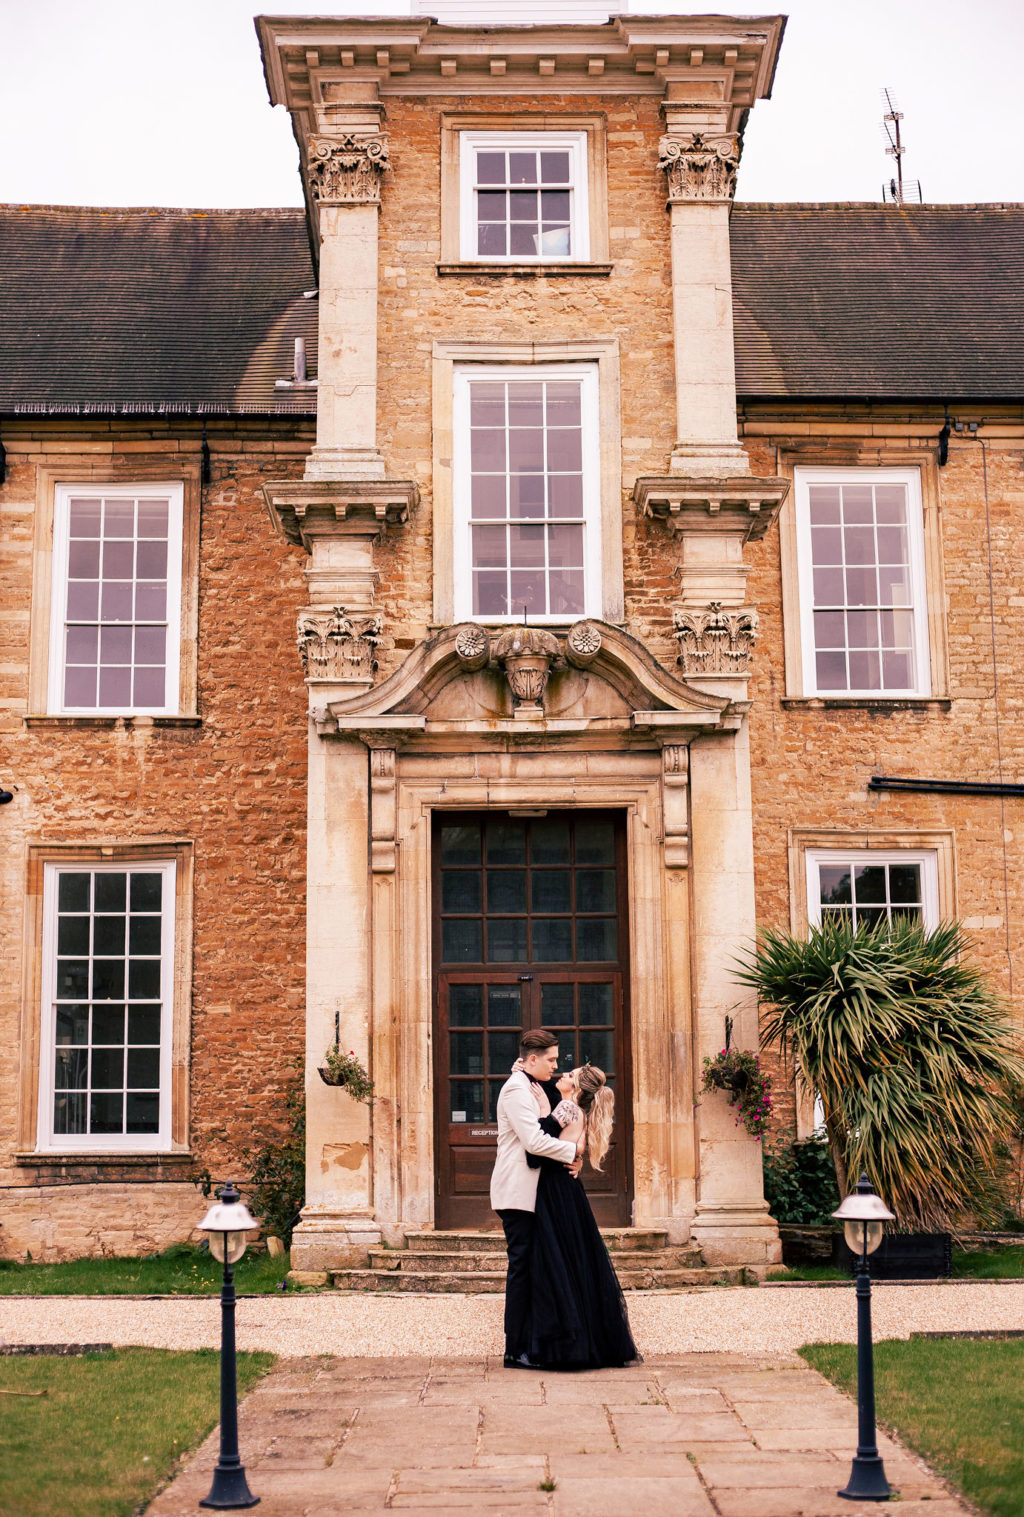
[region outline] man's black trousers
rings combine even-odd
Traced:
[[[531,1305],[529,1261],[535,1223],[534,1213],[515,1209],[503,1209],[498,1212],[503,1227],[507,1245],[508,1265],[506,1286],[504,1323],[507,1354],[517,1358],[528,1351],[526,1337]]]

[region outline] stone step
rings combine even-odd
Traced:
[[[428,1231],[407,1233],[405,1246],[416,1251],[483,1253],[505,1248],[501,1229],[488,1230]],[[662,1249],[667,1243],[667,1232],[640,1228],[623,1227],[611,1229],[602,1228],[601,1232],[609,1251]]]
[[[446,1251],[423,1249],[381,1249],[369,1250],[369,1264],[371,1269],[417,1274],[502,1271],[506,1268],[506,1253],[504,1249],[484,1252]],[[701,1268],[704,1263],[699,1249],[693,1246],[645,1251],[610,1249],[610,1255],[617,1272],[633,1269],[652,1271]]]
[[[339,1290],[391,1293],[453,1294],[502,1293],[505,1285],[505,1270],[454,1270],[418,1273],[395,1269],[351,1269],[330,1271],[332,1285]],[[622,1290],[652,1290],[704,1285],[742,1285],[749,1282],[743,1266],[653,1270],[642,1268],[617,1270]]]

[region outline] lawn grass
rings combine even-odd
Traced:
[[[1019,1433],[1024,1420],[1024,1340],[965,1340],[949,1337],[903,1341],[885,1340],[874,1345],[877,1417],[992,1517],[1024,1517],[1024,1450]],[[812,1344],[799,1350],[809,1363],[850,1395],[856,1398],[856,1349],[854,1345]]]
[[[127,1258],[86,1258],[55,1264],[28,1263],[0,1260],[0,1295],[24,1294],[39,1295],[181,1294],[194,1295],[219,1294],[223,1271],[206,1250],[180,1243],[154,1256]],[[289,1257],[247,1253],[235,1267],[235,1288],[239,1294],[274,1291],[289,1269]]]
[[[0,1517],[51,1517],[58,1512],[73,1517],[125,1517],[141,1508],[169,1478],[181,1456],[198,1446],[219,1417],[219,1353],[212,1350],[185,1352],[131,1348],[66,1358],[53,1356],[0,1356]],[[275,1356],[265,1353],[243,1353],[238,1355],[238,1387],[243,1393],[272,1366]]]
[[[971,1251],[955,1250],[953,1256],[953,1274],[958,1277],[977,1278],[1024,1278],[1024,1246],[1005,1246],[991,1250]]]

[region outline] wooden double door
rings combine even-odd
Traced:
[[[612,1146],[600,1174],[585,1164],[583,1179],[599,1223],[610,1227],[631,1221],[631,1091],[629,1049],[628,922],[624,817],[613,811],[578,811],[519,816],[503,813],[441,813],[435,817],[433,836],[433,931],[437,1187],[436,1222],[442,1229],[498,1226],[487,1196],[495,1151],[497,1096],[516,1058],[523,1030],[543,1026],[558,1034],[561,1070],[589,1061],[604,1070],[615,1095],[616,1120]]]

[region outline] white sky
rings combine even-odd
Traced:
[[[0,0],[0,201],[20,203],[226,207],[299,205],[301,201],[290,122],[283,108],[270,109],[253,24],[254,0]],[[925,201],[1024,201],[1024,111],[1020,76],[1024,48],[1024,0],[797,0],[770,7],[720,0],[706,10],[739,15],[786,13],[789,17],[772,99],[758,103],[751,116],[738,185],[739,200],[877,201],[892,171],[882,135],[880,89],[890,85],[904,114],[905,175],[921,181]],[[401,0],[317,5],[316,0],[278,0],[265,6],[265,14],[408,14]],[[632,10],[665,13],[676,8],[663,0],[633,0]],[[494,19],[501,20],[501,0],[491,0]]]

